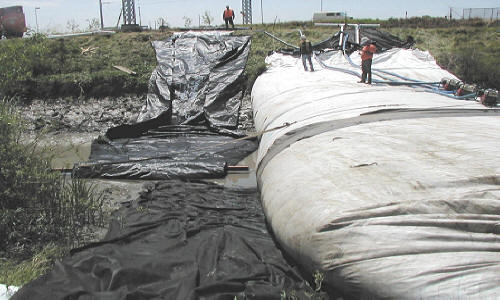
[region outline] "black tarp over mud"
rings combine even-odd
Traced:
[[[12,300],[51,299],[180,299],[280,299],[280,294],[295,295],[300,299],[309,299],[305,294],[313,292],[294,268],[290,266],[276,247],[266,228],[258,192],[254,189],[229,189],[213,184],[198,182],[166,181],[149,185],[139,198],[115,212],[108,232],[103,241],[74,251],[73,255],[58,262],[51,272],[26,285],[14,296]]]
[[[256,150],[256,142],[248,140],[237,140],[232,137],[226,136],[211,132],[204,127],[183,125],[160,127],[154,130],[149,130],[148,134],[139,137],[127,139],[123,138],[114,140],[97,140],[92,143],[91,150],[90,162],[78,164],[73,170],[73,177],[82,178],[136,179],[155,180],[182,178],[186,179],[219,178],[226,176],[227,165],[234,165]]]
[[[236,140],[244,133],[238,131],[238,115],[245,88],[244,71],[250,49],[250,36],[233,36],[216,32],[209,34],[187,32],[174,35],[166,40],[153,42],[159,64],[152,74],[150,81],[147,102],[142,109],[135,124],[125,124],[109,129],[105,138],[98,139],[92,144],[90,162],[75,165],[72,176],[80,178],[120,178],[143,179],[204,178],[223,177],[226,173],[226,165],[236,163],[257,149],[256,141]]]

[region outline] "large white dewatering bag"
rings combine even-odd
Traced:
[[[359,77],[344,72],[325,69],[315,60],[315,72],[304,72],[300,59],[274,53],[266,59],[269,69],[257,79],[252,91],[254,118],[257,131],[267,130],[289,124],[285,127],[262,135],[258,157],[258,179],[265,214],[280,244],[298,263],[311,272],[318,270],[326,275],[326,284],[346,298],[442,299],[499,299],[500,294],[500,114],[497,109],[489,109],[476,102],[456,100],[433,92],[427,87],[391,86],[382,84],[368,85],[357,83]],[[439,67],[429,53],[416,50],[394,49],[374,57],[373,68],[392,72],[408,78],[429,82],[456,77]],[[339,52],[329,52],[320,57],[325,65],[353,72],[360,72]],[[359,65],[359,56],[353,53],[352,60]]]
[[[0,284],[0,300],[7,300],[11,298],[19,289],[19,287],[11,286],[7,286],[3,284]]]

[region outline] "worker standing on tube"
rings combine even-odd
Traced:
[[[302,35],[300,44],[299,44],[302,61],[304,68],[305,71],[308,71],[306,60],[308,61],[310,66],[311,72],[313,72],[314,71],[312,62],[311,58],[312,54],[313,51],[311,42],[307,40],[305,35]]]
[[[229,8],[229,5],[227,5],[226,8],[223,13],[223,18],[225,22],[226,29],[228,29],[228,23],[231,24],[233,29],[234,29],[234,23],[233,21],[235,16],[233,10]]]
[[[372,82],[372,76],[371,67],[372,63],[373,55],[377,50],[376,45],[376,41],[371,41],[364,37],[363,40],[365,40],[364,46],[360,52],[362,63],[361,67],[362,69],[362,75],[361,79],[358,83],[364,83],[371,84]],[[366,82],[367,78],[369,80]]]

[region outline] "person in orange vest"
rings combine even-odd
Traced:
[[[306,59],[309,63],[311,71],[312,72],[314,71],[312,62],[311,58],[313,51],[311,42],[307,40],[305,35],[301,35],[301,41],[299,44],[300,52],[305,72],[306,71],[308,71],[306,61]]]
[[[235,15],[233,10],[228,7],[230,6],[226,6],[226,8],[223,13],[223,18],[225,22],[226,29],[228,29],[228,23],[231,24],[233,29],[234,29],[234,24],[233,22]]]
[[[358,83],[364,83],[371,84],[372,82],[372,76],[371,67],[372,63],[373,55],[377,50],[376,45],[376,41],[370,41],[368,40],[360,52],[362,63],[361,67],[362,69],[362,75],[361,79]],[[369,81],[365,82],[367,78],[368,80]]]

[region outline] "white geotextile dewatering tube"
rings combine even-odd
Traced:
[[[299,264],[311,273],[318,271],[325,275],[324,283],[348,299],[372,298],[406,299],[444,298],[495,299],[500,293],[500,241],[498,227],[500,220],[500,189],[497,182],[500,177],[500,157],[496,154],[500,144],[499,111],[486,108],[475,102],[456,102],[444,96],[410,86],[362,85],[355,83],[357,75],[343,72],[331,72],[319,69],[315,72],[304,72],[298,59],[274,53],[266,61],[271,67],[255,81],[252,94],[255,127],[259,132],[287,122],[293,125],[263,135],[260,141],[257,176],[266,218],[282,248]],[[452,75],[436,66],[435,62],[421,59],[417,50],[395,50],[385,54],[386,60],[380,65],[401,65],[411,77],[423,82],[437,80]],[[333,54],[328,60],[329,65],[344,66],[344,58],[339,54]]]
[[[13,286],[8,286],[1,284],[0,285],[0,300],[7,300],[11,298],[19,289],[19,287]]]

